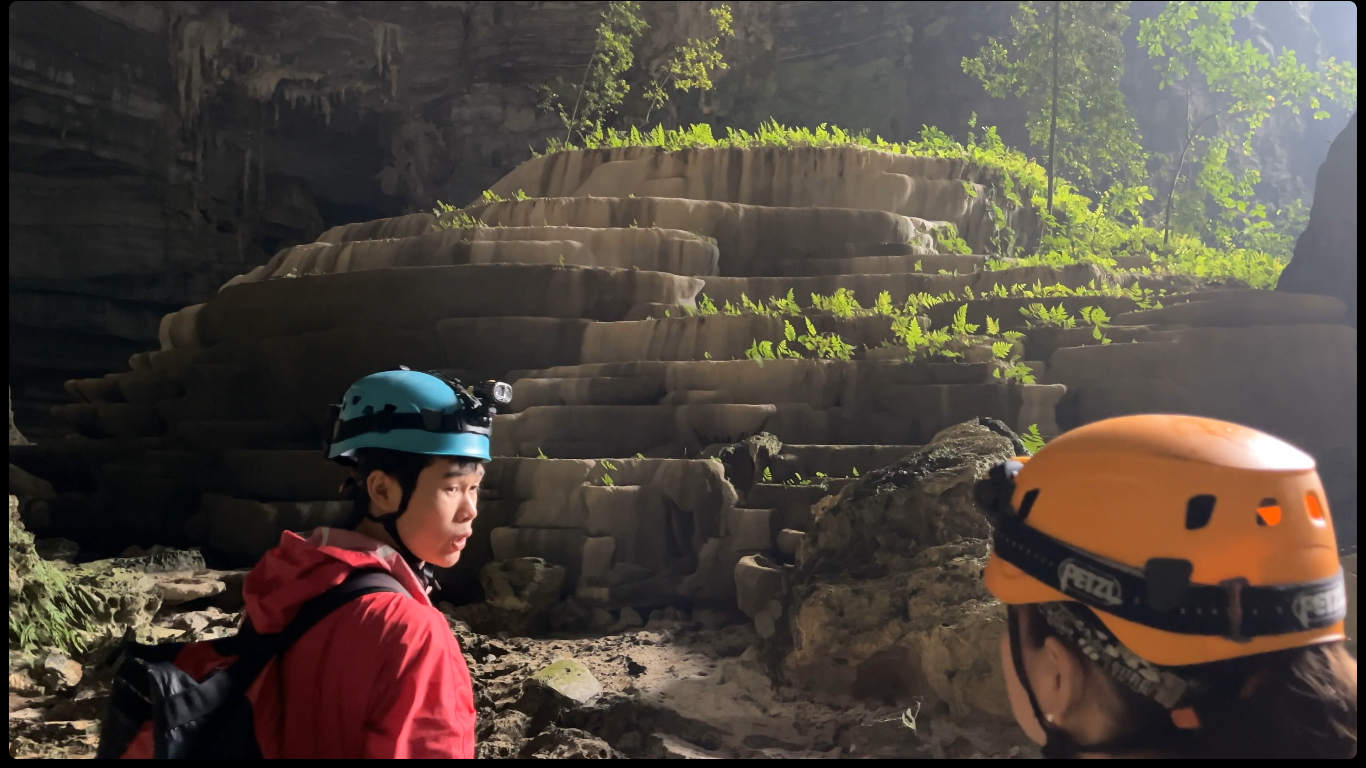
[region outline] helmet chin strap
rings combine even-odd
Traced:
[[[374,516],[367,508],[366,517],[382,526],[394,543],[395,550],[409,567],[417,578],[423,589],[429,591],[435,586],[435,575],[433,567],[418,558],[407,546],[398,529],[397,522],[407,509],[409,499],[406,492],[397,511],[388,515]]]
[[[1021,639],[1019,610],[1026,609],[1010,606],[1008,616],[1008,634],[1012,660],[1017,678],[1028,698],[1034,715],[1045,736],[1045,742],[1041,748],[1041,756],[1046,759],[1065,759],[1078,757],[1083,753],[1120,754],[1142,746],[1143,736],[1137,732],[1091,745],[1078,744],[1069,733],[1050,722],[1042,712],[1025,670]]]

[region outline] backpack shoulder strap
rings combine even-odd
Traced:
[[[293,620],[279,633],[257,634],[247,621],[239,633],[239,659],[225,670],[243,690],[251,685],[273,658],[284,653],[304,634],[337,609],[348,603],[365,595],[382,592],[397,593],[411,597],[410,593],[388,572],[380,570],[359,570],[351,573],[342,583],[311,599],[304,604]]]
[[[279,633],[275,653],[282,653],[310,629],[337,609],[362,596],[381,592],[398,593],[411,598],[410,593],[388,572],[381,570],[359,570],[353,572],[341,583],[305,603],[292,621]]]

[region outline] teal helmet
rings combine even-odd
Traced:
[[[362,378],[349,388],[341,405],[332,408],[327,458],[349,460],[356,449],[379,448],[419,454],[463,457],[489,461],[492,418],[498,406],[511,402],[512,388],[505,383],[489,381],[468,389],[458,381],[435,373],[423,373],[405,369],[376,373]]]

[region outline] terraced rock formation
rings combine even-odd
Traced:
[[[1181,411],[1241,421],[1289,438],[1321,459],[1340,528],[1355,535],[1355,331],[1337,299],[1281,293],[1207,290],[1193,279],[1085,267],[1018,267],[981,253],[993,226],[963,185],[989,192],[991,174],[957,163],[856,149],[575,151],[531,160],[492,190],[512,199],[338,227],[229,282],[211,300],[165,317],[159,350],[133,355],[128,371],[67,383],[75,402],[55,409],[85,437],[11,449],[11,461],[54,485],[44,532],[111,549],[132,543],[197,544],[247,565],[287,530],[304,530],[343,517],[339,470],[318,453],[326,408],[359,376],[400,365],[510,381],[517,391],[510,413],[498,415],[477,533],[459,567],[444,577],[453,601],[479,601],[478,570],[488,561],[533,556],[565,568],[571,616],[681,604],[753,607],[755,585],[735,582],[744,557],[790,563],[825,498],[857,476],[907,456],[947,427],[984,416],[1047,435],[1106,416],[1147,411]],[[907,362],[906,322],[926,327],[985,325],[1023,334],[1009,342],[967,329],[955,336],[957,360]],[[757,343],[808,333],[851,346],[824,359],[746,359]],[[1113,320],[1107,328],[1032,326],[1020,312],[1033,304],[1063,307],[1063,315],[1098,306]],[[869,308],[883,291],[900,313],[819,309],[806,297],[844,289]],[[728,447],[763,433],[777,438],[740,473]],[[936,232],[952,223],[979,255],[938,253]],[[1037,226],[1027,211],[1010,210],[1007,217],[1026,236]],[[1020,383],[1001,372],[1020,362],[1031,367],[1035,383]],[[1161,289],[1163,309],[1141,309],[1137,296]],[[1043,299],[1014,289],[1029,287],[1079,295]]]

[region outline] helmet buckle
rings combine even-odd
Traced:
[[[1242,632],[1243,616],[1242,591],[1248,584],[1247,579],[1240,577],[1221,581],[1219,586],[1224,589],[1228,598],[1227,613],[1229,620],[1229,632],[1226,637],[1235,642],[1243,643],[1250,642],[1251,638],[1244,636]]]
[[[392,411],[386,409],[374,413],[372,417],[373,421],[372,431],[378,433],[386,433],[392,430],[391,417]]]
[[[1193,565],[1188,560],[1176,558],[1151,558],[1146,562],[1144,570],[1144,601],[1147,606],[1159,612],[1168,612],[1179,607],[1182,602],[1193,571]]]
[[[440,432],[442,427],[444,416],[440,411],[430,410],[425,408],[420,410],[424,430],[431,432]]]

